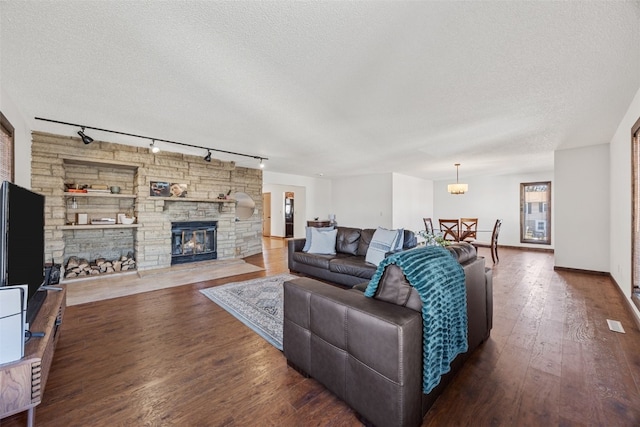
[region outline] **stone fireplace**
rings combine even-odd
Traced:
[[[88,259],[115,259],[132,251],[138,271],[166,268],[176,263],[173,258],[175,240],[172,235],[172,224],[188,221],[215,222],[215,231],[204,237],[198,233],[189,235],[184,247],[184,257],[218,259],[241,258],[262,252],[262,170],[239,167],[233,162],[214,160],[205,163],[200,156],[168,152],[153,154],[146,148],[99,141],[86,146],[79,138],[32,132],[32,190],[46,196],[45,229],[45,261],[66,262],[72,255]],[[244,191],[256,201],[256,210],[249,220],[239,220],[236,215],[236,204],[234,199],[220,199],[218,195]],[[72,195],[64,191],[66,183],[114,185],[122,188],[119,194],[100,194]],[[174,182],[188,186],[188,197],[157,197],[149,193],[152,181]],[[136,218],[134,224],[92,225],[77,224],[76,213],[85,213],[90,218],[115,218],[120,212]],[[202,245],[208,248],[200,253],[198,248]]]
[[[217,259],[217,221],[185,221],[183,222],[172,222],[171,232],[172,236],[171,264],[179,264],[199,261]]]

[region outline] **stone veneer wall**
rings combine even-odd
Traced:
[[[225,162],[213,159],[209,164],[200,157],[168,152],[152,153],[146,148],[96,141],[86,146],[79,138],[36,132],[32,133],[32,190],[46,196],[45,225],[45,261],[66,262],[69,256],[81,256],[92,260],[98,257],[113,258],[133,250],[139,270],[168,267],[171,261],[171,221],[212,220],[218,221],[218,259],[240,258],[262,252],[262,170],[236,167],[234,162]],[[137,217],[138,228],[99,228],[87,230],[61,228],[75,220],[75,212],[88,213],[89,218],[114,217],[118,213],[130,213]],[[119,185],[122,193],[137,196],[130,198],[77,197],[78,209],[70,209],[70,198],[64,195],[64,183]],[[218,202],[217,195],[229,192],[244,192],[253,198],[256,204],[255,212],[249,220],[236,220],[234,201]],[[149,191],[151,181],[180,182],[188,185],[187,199],[171,199],[151,197]]]

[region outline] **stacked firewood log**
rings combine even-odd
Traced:
[[[136,262],[131,253],[130,253],[125,256],[121,256],[119,259],[113,260],[108,260],[104,258],[98,258],[94,261],[91,262],[86,259],[73,256],[69,257],[65,266],[64,278],[73,278],[85,276],[91,276],[109,273],[121,272],[136,269]]]

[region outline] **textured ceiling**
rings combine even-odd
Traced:
[[[454,163],[461,163],[460,176],[552,170],[553,150],[608,143],[640,85],[640,2],[229,2],[89,1],[29,2],[0,0],[0,84],[33,129],[73,136],[78,129],[34,120],[40,117],[266,157],[268,170],[293,174],[334,176],[386,172],[397,172],[428,179],[447,179],[455,176]],[[146,146],[150,142],[87,130],[96,139]],[[257,167],[257,161],[216,155],[244,166]],[[204,155],[201,149],[187,153]]]

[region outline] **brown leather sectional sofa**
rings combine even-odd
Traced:
[[[305,238],[289,239],[288,244],[288,267],[291,272],[300,273],[349,287],[359,284],[371,278],[376,270],[376,266],[365,261],[368,247],[376,229],[363,229],[337,226],[336,255],[324,255],[307,253],[302,251],[306,241]],[[403,250],[413,248],[418,244],[415,234],[409,230],[404,230]]]
[[[369,298],[363,295],[367,282],[350,289],[344,289],[309,278],[295,279],[284,283],[284,353],[289,365],[306,375],[313,377],[354,409],[365,423],[377,426],[419,426],[425,414],[452,378],[475,349],[489,337],[492,324],[492,277],[490,269],[485,269],[485,259],[477,256],[475,248],[467,243],[458,243],[447,247],[464,269],[467,296],[468,336],[468,351],[457,356],[452,363],[451,370],[429,394],[422,394],[422,303],[416,290],[408,284],[400,267],[391,264],[386,268],[375,297]]]

